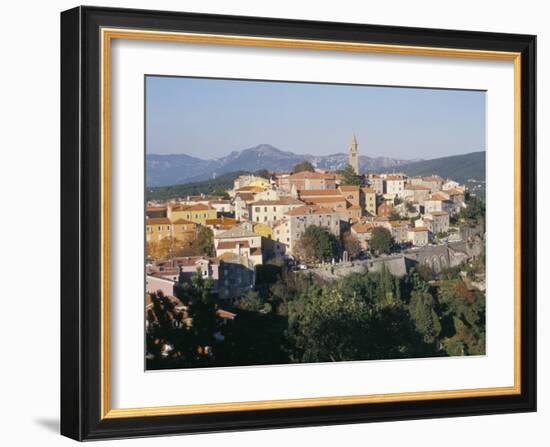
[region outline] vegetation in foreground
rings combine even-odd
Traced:
[[[148,369],[227,366],[415,358],[443,356],[485,355],[485,293],[467,286],[476,274],[484,272],[484,259],[445,271],[435,278],[431,269],[422,266],[401,278],[393,276],[385,269],[378,273],[354,273],[330,283],[320,283],[319,279],[307,273],[293,273],[282,265],[266,265],[257,272],[257,288],[241,298],[230,308],[224,305],[224,309],[236,313],[235,320],[224,320],[217,313],[219,304],[209,290],[213,285],[199,275],[194,276],[192,285],[178,288],[176,295],[187,307],[185,312],[175,310],[174,304],[162,296],[152,296],[153,308],[148,316],[150,324],[147,336]]]

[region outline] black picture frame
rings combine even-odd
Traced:
[[[78,7],[61,13],[61,330],[61,434],[77,440],[81,440],[306,426],[536,411],[536,88],[536,36],[509,34],[261,18],[91,7]],[[334,41],[517,52],[521,53],[521,393],[516,395],[316,407],[106,419],[101,419],[101,320],[100,309],[101,251],[100,117],[101,109],[100,76],[101,27],[124,28]]]

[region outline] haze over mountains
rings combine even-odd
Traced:
[[[305,160],[311,161],[316,167],[326,170],[336,170],[343,169],[348,161],[348,154],[340,153],[324,156],[320,156],[305,154],[297,154],[279,149],[268,144],[260,144],[258,146],[240,151],[233,151],[229,155],[217,159],[207,160],[183,154],[172,154],[168,155],[146,154],[146,175],[148,187],[163,186],[187,183],[210,179],[225,173],[237,171],[248,171],[253,172],[263,168],[272,171],[290,171],[298,163]],[[386,157],[369,157],[362,154],[359,158],[361,171],[384,171],[396,169],[414,162],[420,161],[419,159],[403,160]]]

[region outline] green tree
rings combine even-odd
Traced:
[[[295,165],[293,169],[293,173],[303,172],[306,171],[311,172],[315,172],[315,168],[312,163],[306,160],[303,161]]]
[[[222,330],[221,322],[216,312],[217,308],[213,298],[210,292],[213,286],[213,279],[203,277],[199,268],[196,274],[192,277],[191,284],[181,284],[176,286],[174,292],[179,301],[187,305],[187,316],[184,311],[179,309],[177,301],[160,293],[151,295],[153,307],[148,316],[149,325],[147,331],[147,350],[154,357],[148,360],[148,367],[154,369],[201,366],[209,366],[215,362],[219,344],[216,334]],[[161,347],[171,346],[170,350],[163,355]]]
[[[320,362],[399,358],[428,355],[427,349],[405,309],[399,306],[374,306],[357,293],[349,294],[344,292],[338,287],[322,288],[321,293],[304,297],[300,301],[289,303],[289,336],[293,350],[290,357],[293,362]],[[357,286],[360,280],[356,277]]]
[[[352,166],[348,164],[347,164],[345,168],[341,171],[341,184],[346,185],[360,185],[361,183],[361,178],[355,172]]]
[[[269,303],[264,301],[256,291],[249,291],[242,297],[236,302],[236,306],[240,309],[248,311],[265,313],[269,313],[272,308]]]
[[[343,245],[343,249],[347,251],[351,260],[358,257],[362,251],[361,243],[359,241],[356,236],[354,236],[351,232],[347,232],[343,234],[342,239]]]
[[[256,171],[255,170],[254,175],[261,177],[267,180],[269,180],[271,176],[268,170],[266,169],[261,169]]]
[[[310,224],[305,230],[296,245],[296,253],[299,259],[303,259],[307,262],[315,261],[313,262],[329,261],[338,257],[340,250],[339,244],[337,239],[334,235],[324,228]]]
[[[376,254],[386,253],[390,253],[393,243],[392,235],[389,230],[383,227],[375,227],[372,232],[371,237],[369,241],[369,247],[371,251]]]
[[[427,343],[433,343],[439,335],[441,331],[441,324],[438,315],[435,310],[435,302],[433,297],[430,293],[418,291],[414,291],[411,296],[409,307],[409,311],[417,329],[423,335],[424,339]]]
[[[228,195],[227,191],[220,189],[215,189],[209,194],[213,196],[219,197],[224,200],[229,200],[230,198],[229,193]]]
[[[485,203],[480,199],[474,196],[470,196],[468,195],[466,199],[466,207],[461,210],[459,217],[470,221],[483,221],[485,217]]]
[[[390,221],[397,220],[401,220],[402,218],[401,214],[395,209],[393,207],[388,217]]]
[[[201,227],[199,231],[197,236],[197,240],[195,245],[197,248],[198,254],[202,255],[211,256],[215,256],[214,238],[213,233],[211,229],[207,227]]]

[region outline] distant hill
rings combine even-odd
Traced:
[[[397,170],[411,176],[426,176],[434,174],[439,175],[444,178],[451,178],[461,183],[467,184],[470,189],[479,188],[475,183],[485,180],[485,152],[475,152],[467,154],[440,158],[399,165],[397,169],[380,169],[379,172],[391,172]],[[252,173],[258,170],[237,170],[219,176],[214,179],[210,179],[168,186],[151,187],[147,188],[147,200],[163,200],[175,197],[182,197],[190,195],[209,194],[215,191],[232,189],[234,180],[241,175]],[[484,198],[484,191],[477,192]],[[473,179],[477,182],[470,182],[469,179]]]
[[[183,184],[171,185],[172,186],[149,187],[146,192],[146,196],[147,200],[165,200],[177,197],[183,197],[203,194],[207,195],[215,191],[224,191],[233,187],[234,180],[241,175],[250,173],[242,170],[221,175],[215,179],[211,179]]]
[[[399,167],[398,170],[405,173],[410,176],[427,176],[432,174],[436,174],[444,178],[451,178],[461,183],[471,183],[467,180],[473,179],[479,181],[485,181],[485,175],[486,163],[485,161],[486,151],[476,152],[461,155],[444,157],[428,160],[424,160],[412,163]]]
[[[281,150],[268,144],[262,144],[240,151],[233,151],[227,156],[211,160],[207,160],[183,154],[172,154],[168,155],[152,154],[146,154],[146,181],[148,187],[182,184],[214,178],[223,174],[242,170],[252,172],[262,169],[268,169],[272,171],[289,171],[298,163],[305,160],[311,161],[316,167],[326,170],[339,170],[345,167],[348,159],[346,153],[339,153],[326,156],[299,154]],[[402,160],[385,157],[374,157],[360,156],[360,168],[361,172],[395,168],[416,160]]]

